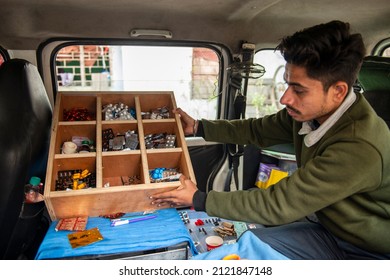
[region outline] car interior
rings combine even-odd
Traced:
[[[60,64],[61,50],[73,46],[109,46],[110,52],[120,46],[143,47],[186,47],[212,50],[218,62],[215,81],[211,83],[219,94],[207,92],[204,100],[213,100],[211,117],[215,119],[233,119],[246,118],[250,114],[249,101],[246,97],[248,82],[254,84],[270,68],[255,56],[263,50],[273,51],[282,37],[307,27],[337,19],[350,23],[352,31],[362,33],[367,51],[355,89],[362,92],[380,116],[390,125],[390,5],[388,0],[311,1],[307,0],[235,0],[213,1],[168,0],[156,1],[114,0],[110,1],[96,0],[42,0],[38,1],[20,0],[0,0],[0,130],[0,173],[2,177],[0,204],[0,259],[35,259],[39,247],[52,222],[49,216],[45,202],[25,204],[25,187],[32,176],[38,176],[45,184],[54,110],[60,91],[72,90],[60,84]],[[204,191],[214,190],[229,191],[253,188],[260,162],[275,162],[274,158],[265,157],[257,147],[204,142],[193,137],[186,137],[189,154],[199,188]],[[175,62],[167,61],[164,68],[158,68],[157,76],[169,72],[171,77],[175,75],[167,65]],[[238,75],[231,75],[232,67],[244,64],[244,68],[237,71]],[[138,57],[145,61],[153,51],[149,50]],[[152,72],[157,66],[147,63],[146,71]],[[158,49],[156,53],[161,58],[166,55]],[[100,48],[98,55],[104,55],[104,49]],[[181,102],[181,95],[175,94],[176,99]],[[143,71],[138,65],[134,72]]]

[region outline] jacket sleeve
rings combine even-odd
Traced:
[[[263,117],[258,119],[252,118],[241,120],[201,120],[202,126],[202,132],[204,135],[205,140],[224,143],[244,145],[247,144],[253,144],[261,147],[265,147],[285,143],[292,143],[293,141],[292,137],[293,123],[291,118],[284,109],[275,114]]]
[[[195,210],[198,211],[205,211],[206,209],[205,204],[206,206],[207,193],[203,192],[202,192],[199,190],[197,190],[194,195],[193,198],[193,205]]]
[[[329,145],[325,150],[308,161],[289,177],[283,179],[266,189],[256,189],[248,191],[223,192],[211,191],[207,194],[206,210],[209,215],[235,220],[260,223],[266,225],[277,225],[295,221],[318,211],[339,219],[352,213],[364,203],[369,203],[370,198],[360,193],[375,190],[381,183],[382,173],[381,156],[375,148],[361,140],[351,144],[351,139]]]

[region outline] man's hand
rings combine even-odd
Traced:
[[[192,135],[196,132],[194,130],[196,121],[180,108],[176,108],[178,109],[174,109],[172,112],[176,114],[179,114],[181,119],[182,124],[184,133],[186,135]]]
[[[169,205],[170,207],[187,206],[193,206],[193,199],[194,193],[198,190],[196,185],[189,179],[183,175],[180,178],[180,186],[176,189],[169,191],[152,195],[150,198],[152,200],[150,204],[156,205],[159,207],[166,205]]]

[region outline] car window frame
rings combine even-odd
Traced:
[[[371,52],[371,55],[378,56],[383,56],[384,53],[386,49],[390,49],[390,37],[380,40],[376,45],[375,45]]]
[[[76,45],[86,45],[135,46],[144,46],[148,47],[153,46],[161,46],[210,48],[216,52],[220,59],[220,69],[219,80],[218,97],[215,119],[227,118],[229,107],[229,89],[226,89],[226,84],[228,84],[228,74],[227,67],[233,60],[233,56],[230,49],[223,45],[212,42],[187,41],[171,40],[153,40],[141,39],[137,40],[113,39],[99,39],[59,38],[53,38],[42,43],[39,47],[37,53],[37,62],[38,68],[42,74],[45,84],[50,87],[51,95],[52,93],[51,101],[54,105],[56,101],[56,96],[58,92],[55,67],[56,63],[56,55],[59,50],[67,46]],[[44,70],[48,62],[50,70],[48,71]]]

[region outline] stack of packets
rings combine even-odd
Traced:
[[[214,228],[214,232],[216,232],[221,238],[225,238],[227,236],[236,236],[237,234],[235,231],[234,226],[232,223],[228,222],[222,222],[222,226],[221,226]]]
[[[62,231],[60,230],[71,231],[81,231],[85,230],[88,219],[88,217],[77,217],[73,218],[64,218],[59,220],[55,228],[56,231]]]
[[[73,249],[74,248],[84,246],[103,240],[103,238],[98,228],[94,228],[87,230],[85,230],[88,221],[88,217],[76,217],[74,218],[68,218],[60,219],[57,224],[55,228],[56,231],[77,231],[74,233],[68,234],[68,239]]]
[[[288,172],[280,170],[280,169],[277,165],[273,164],[260,163],[259,169],[257,177],[255,184],[257,187],[265,189],[281,180],[282,179],[288,176]]]

